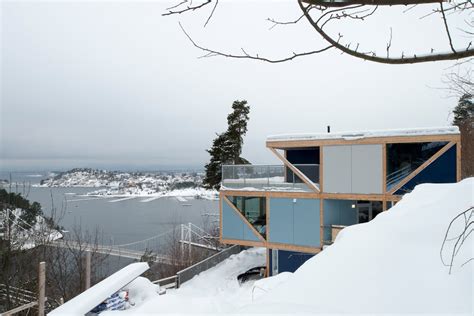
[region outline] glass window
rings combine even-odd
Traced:
[[[266,197],[251,197],[235,196],[233,197],[229,197],[230,200],[254,228],[265,238],[266,236]]]
[[[429,159],[444,146],[448,143],[446,142],[428,142],[424,143],[409,143],[387,144],[387,173],[386,177],[387,187],[388,190],[399,182],[415,170],[421,165]]]

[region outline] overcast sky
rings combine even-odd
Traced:
[[[74,167],[153,169],[202,166],[208,159],[206,151],[216,133],[226,130],[226,117],[234,99],[246,99],[252,107],[243,156],[254,163],[275,163],[275,159],[265,147],[265,137],[272,134],[306,132],[324,132],[328,124],[335,131],[438,126],[450,125],[449,113],[457,102],[441,89],[443,76],[455,62],[444,62],[402,66],[384,65],[361,61],[334,51],[275,65],[255,61],[220,58],[196,58],[203,54],[193,47],[177,25],[179,20],[195,40],[206,46],[239,54],[241,46],[249,52],[274,58],[326,46],[304,19],[297,25],[268,29],[271,25],[265,18],[290,19],[300,15],[296,1],[221,1],[209,25],[202,28],[211,7],[198,12],[169,17],[160,16],[168,5],[178,2],[151,1],[139,2],[1,1],[1,57],[0,170],[55,170]],[[425,8],[400,14],[400,8],[382,10],[368,22],[332,28],[336,35],[342,29],[345,40],[361,44],[361,50],[374,50],[383,55],[391,26],[393,30],[393,54],[420,52],[424,49],[447,50],[447,40],[438,16],[418,20]],[[450,16],[453,29],[464,19],[460,16]],[[464,45],[466,38],[457,36],[455,44]]]

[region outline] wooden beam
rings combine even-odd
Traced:
[[[264,242],[266,241],[258,231],[250,224],[246,218],[236,206],[225,196],[224,195],[223,199],[237,214],[242,220],[251,230],[257,238]]]
[[[462,145],[461,141],[458,141],[456,144],[456,174],[457,182],[461,181],[462,179]]]
[[[233,244],[245,246],[258,247],[266,247],[266,243],[265,242],[261,242],[245,240],[233,239],[229,239],[223,238],[222,241],[223,244]]]
[[[222,235],[223,229],[222,212],[222,208],[223,198],[224,196],[222,191],[220,191],[219,194],[219,242],[222,243],[223,243],[222,240],[223,233]]]
[[[319,147],[319,190],[320,192],[324,192],[323,181],[323,147]]]
[[[304,182],[307,186],[315,192],[320,192],[318,187],[305,175],[298,169],[291,164],[286,158],[279,153],[278,153],[276,149],[272,148],[269,149],[289,168]]]
[[[222,196],[249,196],[258,197],[281,198],[295,198],[318,199],[326,199],[359,200],[382,201],[384,198],[388,201],[395,200],[400,200],[402,196],[387,194],[362,194],[340,193],[326,193],[304,192],[296,192],[274,191],[253,191],[231,190],[221,190]]]
[[[269,248],[266,248],[266,266],[265,277],[269,277],[270,275],[270,259],[269,261],[270,256],[270,252]]]
[[[256,191],[252,190],[248,191],[242,190],[231,190],[225,189],[227,190],[221,190],[220,193],[224,196],[239,196],[258,197],[264,197],[268,195],[267,192],[269,191]]]
[[[380,192],[385,193],[387,192],[387,187],[386,183],[387,177],[387,144],[382,144],[382,191]]]
[[[324,244],[323,240],[324,238],[324,200],[322,199],[320,199],[320,227],[319,225],[320,233],[320,243],[321,251]]]
[[[318,253],[321,251],[321,247],[317,247],[301,246],[289,244],[275,243],[267,242],[265,246],[272,249],[286,250],[299,252],[312,253]]]
[[[266,216],[266,227],[265,225],[266,233],[266,240],[269,240],[270,227],[269,223],[270,217],[270,199],[267,195],[265,198]]]
[[[326,145],[343,145],[366,144],[377,144],[400,143],[436,142],[440,142],[444,141],[451,142],[455,142],[460,141],[460,134],[444,134],[442,135],[428,135],[406,136],[376,137],[369,137],[357,139],[344,139],[340,138],[336,139],[292,140],[267,140],[265,145],[269,148],[278,149],[283,149],[299,147],[320,147]]]
[[[457,143],[454,142],[449,142],[436,153],[416,169],[410,174],[393,187],[388,193],[393,194],[407,183],[433,162],[446,152],[453,146]]]

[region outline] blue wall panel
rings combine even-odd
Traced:
[[[242,219],[224,200],[221,201],[222,205],[222,237],[225,239],[233,239],[253,241],[262,241],[254,233],[244,222]]]
[[[296,199],[296,203],[293,203],[294,209],[294,238],[293,243],[297,245],[319,247],[320,245],[320,203],[319,199]]]
[[[293,199],[279,198],[270,198],[270,205],[269,232],[268,241],[272,242],[293,244]]]
[[[285,272],[294,272],[305,262],[314,256],[314,254],[303,253],[290,251],[278,250],[278,273]]]
[[[244,240],[255,241],[261,241],[250,228],[248,225],[244,224],[243,227],[243,238]]]
[[[352,208],[352,204],[356,204],[356,201],[346,200],[332,200],[326,199],[322,202],[324,203],[323,208],[324,226],[339,225],[344,225],[348,226],[358,223],[357,210],[356,208]],[[331,240],[331,228],[324,228],[324,240]]]
[[[229,205],[223,200],[221,200],[222,206],[222,237],[226,239],[234,239],[243,240],[244,236],[243,231],[243,226],[244,224],[241,219]]]
[[[407,183],[398,190],[395,194],[404,194],[413,190],[416,185],[423,183],[456,183],[456,145],[454,145],[446,152],[433,162]]]

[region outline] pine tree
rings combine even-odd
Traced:
[[[457,105],[453,111],[454,116],[453,125],[458,126],[461,134],[461,167],[462,179],[474,176],[474,144],[473,140],[474,136],[474,111],[473,94],[467,93],[460,97]]]
[[[243,138],[247,131],[247,122],[249,118],[250,107],[245,100],[239,101],[237,100],[233,102],[232,107],[233,111],[227,116],[228,127],[227,131],[221,134],[217,134],[217,137],[213,140],[212,147],[207,151],[211,157],[209,163],[205,165],[206,175],[203,181],[204,186],[208,188],[218,189],[222,178],[222,164],[250,164],[245,158],[240,157],[243,145]]]
[[[458,104],[453,111],[454,116],[453,125],[460,126],[463,122],[465,120],[470,118],[474,118],[474,110],[473,95],[468,93],[467,93],[463,95],[462,95],[458,102]]]

